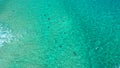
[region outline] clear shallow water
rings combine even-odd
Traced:
[[[61,1],[55,0],[19,0],[21,1],[15,0],[0,0],[0,54],[0,68],[119,68],[120,66],[120,33],[120,5],[119,0],[108,0],[104,1],[100,0],[75,0],[77,1],[71,0],[59,0]]]

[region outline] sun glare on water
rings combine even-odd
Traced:
[[[4,28],[4,26],[0,24],[0,47],[4,46],[4,43],[10,43],[13,37],[13,36],[10,29],[6,28]]]

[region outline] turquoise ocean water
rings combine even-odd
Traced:
[[[120,0],[0,0],[0,68],[120,68]]]

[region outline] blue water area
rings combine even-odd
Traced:
[[[120,68],[120,0],[0,0],[0,68]]]

